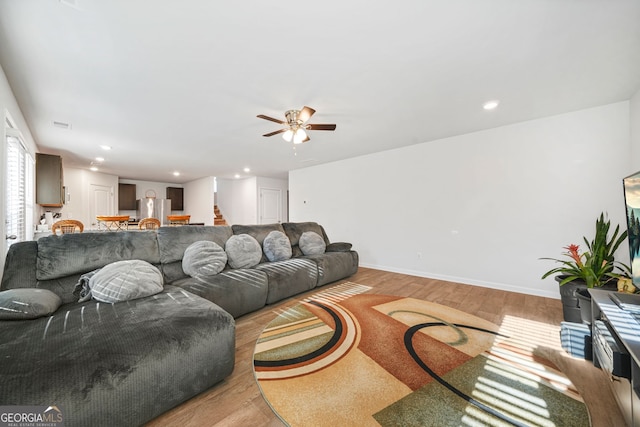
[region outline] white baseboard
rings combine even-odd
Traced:
[[[376,265],[364,263],[358,264],[363,267],[368,268],[391,272],[432,279],[447,281],[465,284],[506,291],[532,295],[556,299],[560,299],[559,292],[549,292],[542,290],[538,290],[526,289],[506,284],[474,280],[466,278],[442,275],[426,272],[407,269],[401,269],[393,267]]]

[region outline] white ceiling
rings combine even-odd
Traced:
[[[0,61],[36,141],[43,152],[62,154],[66,166],[87,168],[96,155],[107,158],[99,170],[125,178],[180,183],[206,176],[230,177],[250,166],[252,175],[285,178],[289,170],[628,99],[640,88],[640,0],[430,0],[297,2],[182,0],[0,0]],[[267,139],[260,135],[278,129],[280,125],[256,118],[257,113],[283,119],[285,111],[306,105],[318,110],[310,123],[337,123],[336,132],[310,131],[311,141],[294,149],[278,135]],[[481,105],[492,98],[501,100],[498,110],[485,112]],[[53,121],[71,123],[71,130],[56,128]],[[100,150],[101,143],[114,147],[109,153]],[[177,169],[182,175],[176,179],[171,173]]]

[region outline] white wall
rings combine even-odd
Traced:
[[[228,224],[257,224],[259,213],[259,194],[260,188],[273,189],[280,189],[282,192],[282,203],[283,221],[286,221],[288,210],[287,197],[288,181],[284,180],[262,177],[250,177],[242,179],[229,179],[217,178],[217,204],[222,214],[226,219]]]
[[[634,171],[640,171],[640,90],[630,99],[630,124],[631,146],[631,169]]]
[[[47,208],[47,210],[61,213],[61,219],[76,219],[81,221],[85,225],[85,230],[98,229],[96,217],[91,217],[91,185],[97,185],[110,187],[113,191],[114,205],[112,212],[104,212],[103,215],[116,215],[118,202],[118,176],[106,174],[75,168],[65,167],[63,172],[64,176],[64,184],[66,188],[66,202],[62,208]]]
[[[33,157],[35,162],[35,154],[37,150],[36,144],[27,125],[23,115],[19,107],[2,67],[0,67],[0,148],[0,182],[2,183],[0,190],[0,224],[5,224],[5,210],[6,190],[4,185],[6,173],[5,169],[6,159],[6,150],[5,143],[6,139],[5,130],[5,118],[9,115],[15,123],[22,135],[26,148]],[[5,239],[1,239],[0,248],[0,278],[3,272],[5,256],[7,248]],[[36,216],[39,216],[34,213],[34,223],[37,223]],[[36,213],[39,209],[33,209]]]
[[[184,185],[184,214],[191,215],[190,222],[195,223],[203,223],[206,225],[213,225],[214,221],[214,177],[207,177],[189,182]]]
[[[539,260],[540,257],[559,257],[565,244],[582,243],[582,235],[591,236],[596,218],[601,211],[607,211],[614,224],[626,224],[621,179],[632,171],[630,159],[629,101],[426,143],[293,171],[289,175],[291,221],[317,221],[324,225],[331,241],[349,241],[360,254],[362,266],[558,298],[557,284],[552,279],[540,280],[541,275],[553,266],[552,262]],[[619,258],[628,260],[628,250],[625,244]]]
[[[217,204],[228,224],[257,224],[257,196],[256,198],[257,180],[256,176],[243,179],[229,179],[217,178]]]

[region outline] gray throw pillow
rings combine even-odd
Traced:
[[[292,248],[288,237],[281,231],[273,230],[265,238],[263,244],[263,250],[265,255],[269,261],[273,262],[286,260],[291,258],[292,254]]]
[[[325,253],[326,245],[324,239],[317,233],[308,231],[301,234],[299,241],[299,246],[304,255],[319,255]]]
[[[182,264],[183,271],[188,275],[192,277],[212,276],[218,274],[225,268],[227,261],[227,255],[224,249],[216,243],[212,241],[197,241],[188,246],[184,253]]]
[[[125,260],[112,263],[103,267],[89,279],[89,286],[92,298],[96,300],[107,303],[112,303],[136,299],[156,294],[163,290],[163,278],[161,273],[158,268],[145,261],[139,260]]]
[[[50,315],[57,310],[62,303],[61,298],[56,294],[51,291],[45,289],[31,288],[20,288],[0,292],[0,320],[18,320],[33,319]]]
[[[259,264],[262,258],[262,250],[257,240],[253,237],[247,234],[239,234],[230,237],[225,244],[225,250],[227,254],[229,264],[233,269],[247,268],[251,268]]]

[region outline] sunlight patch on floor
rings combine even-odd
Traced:
[[[551,415],[544,399],[507,385],[517,383],[531,390],[537,390],[543,384],[570,395],[574,395],[572,384],[563,374],[553,367],[540,362],[539,352],[541,348],[562,352],[559,326],[506,315],[499,329],[500,336],[496,337],[492,348],[485,353],[487,359],[484,369],[490,375],[478,377],[470,397],[487,403],[512,419],[525,421],[528,426],[552,427],[556,424],[549,419]],[[466,410],[466,414],[462,421],[463,425],[470,427],[487,424],[482,411],[470,404]],[[503,425],[504,420],[494,420],[496,426]],[[494,380],[496,376],[504,378],[504,382]]]
[[[557,350],[562,350],[560,339],[560,327],[557,325],[552,325],[545,323],[509,315],[505,315],[500,326],[500,333],[509,337],[511,342],[519,344],[523,349],[527,349],[531,351],[537,347],[545,347]]]

